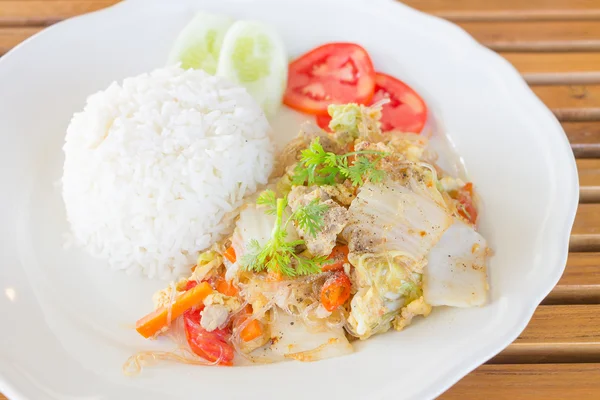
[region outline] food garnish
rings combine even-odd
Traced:
[[[223,41],[216,74],[227,78],[232,82],[245,87],[269,117],[274,115],[280,107],[287,80],[287,54],[283,43],[277,32],[270,27],[262,23],[254,21],[237,21],[228,30]]]
[[[283,102],[290,107],[310,114],[321,115],[327,115],[327,109],[330,104],[358,103],[363,104],[369,103],[373,97],[375,85],[375,71],[370,57],[365,49],[355,43],[329,43],[316,48],[294,60],[289,66],[289,79]]]
[[[224,36],[227,31],[233,22],[232,18],[221,15],[199,12],[195,16],[181,32],[174,43],[168,59],[168,65],[180,62],[183,69],[202,69],[210,74],[215,74],[217,70],[217,65]]]
[[[421,133],[427,119],[427,106],[423,100],[413,89],[403,82],[389,75],[377,72],[375,79],[375,93],[372,102],[374,103],[383,99],[390,99],[388,103],[383,105],[381,121],[381,128],[382,132],[393,131]]]
[[[257,199],[257,204],[267,206],[265,213],[276,215],[276,219],[270,240],[263,246],[256,240],[250,241],[248,252],[242,259],[242,267],[249,271],[259,272],[266,271],[278,272],[288,277],[308,275],[321,272],[321,265],[326,261],[326,257],[315,257],[309,258],[296,254],[296,248],[304,244],[303,240],[287,241],[287,225],[294,222],[303,229],[314,234],[323,227],[323,215],[328,208],[313,201],[305,207],[301,207],[284,221],[284,212],[287,206],[287,198],[276,198],[275,193],[268,189]]]
[[[181,32],[174,44],[168,60],[169,64],[180,63],[182,68],[202,69],[209,74],[223,76],[233,83],[245,87],[264,111],[268,117],[272,117],[280,107],[286,86],[288,69],[287,62],[287,54],[283,43],[277,32],[270,27],[258,21],[236,21],[226,16],[200,12],[192,20]]]
[[[309,148],[302,151],[302,156],[300,161],[296,167],[292,179],[293,185],[301,185],[305,184],[312,185],[332,185],[340,180],[349,179],[354,186],[360,186],[366,181],[379,182],[383,179],[385,175],[384,171],[377,169],[377,163],[389,154],[384,152],[367,150],[350,152],[345,154],[340,155],[330,152],[326,152],[320,143],[320,139],[317,136],[311,143]],[[349,161],[351,157],[355,157],[353,162]],[[366,155],[374,156],[369,159]]]

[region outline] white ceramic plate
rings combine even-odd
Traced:
[[[0,274],[0,391],[15,399],[154,399],[199,397],[232,398],[399,398],[416,399],[433,398],[514,340],[526,325],[537,305],[556,283],[566,262],[569,236],[579,197],[575,162],[560,125],[507,62],[479,45],[456,26],[420,13],[389,0],[307,0],[291,2],[272,0],[129,1],[106,10],[70,20],[48,29],[0,59],[0,180],[3,190],[0,200],[1,269]],[[62,250],[62,235],[67,229],[62,202],[54,184],[61,176],[63,137],[72,113],[82,108],[87,95],[117,80],[162,66],[177,33],[191,17],[195,8],[261,20],[277,27],[293,56],[327,41],[355,41],[368,48],[378,69],[401,78],[421,93],[453,141],[483,199],[481,230],[496,252],[490,264],[491,304],[479,309],[441,309],[402,332],[383,335],[356,346],[357,352],[350,356],[313,363],[291,362],[273,365],[231,368],[209,368],[162,364],[133,378],[121,374],[122,362],[135,351],[161,346],[139,338],[131,324],[150,309],[150,292],[163,284],[106,270],[102,264],[75,250]]]

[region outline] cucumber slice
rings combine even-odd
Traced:
[[[228,29],[233,23],[233,19],[225,16],[199,12],[181,32],[175,42],[168,59],[168,65],[180,62],[183,69],[202,69],[211,74],[215,74],[217,69],[219,54],[223,40]]]
[[[228,30],[223,41],[216,74],[225,77],[234,83],[244,86],[248,91],[261,106],[268,117],[274,116],[281,105],[283,94],[287,84],[288,63],[287,56],[283,42],[275,30],[259,22],[251,21],[237,21]]]

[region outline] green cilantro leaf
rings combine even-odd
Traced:
[[[276,196],[274,191],[270,190],[266,190],[261,193],[256,202],[258,205],[262,205],[267,207],[266,214],[271,215],[276,215],[277,201]]]
[[[317,233],[322,230],[324,223],[324,217],[325,213],[329,208],[328,204],[320,203],[318,199],[315,199],[305,206],[300,207],[294,212],[290,218],[291,220],[295,221],[299,228],[306,232],[313,237],[316,237]]]
[[[287,200],[283,198],[276,198],[274,192],[265,190],[256,203],[270,207],[266,212],[276,214],[276,220],[270,238],[264,246],[254,239],[249,242],[247,254],[242,257],[241,262],[242,268],[247,271],[261,272],[267,270],[281,273],[285,276],[291,277],[321,272],[321,265],[326,259],[322,257],[308,258],[296,255],[296,248],[305,243],[303,240],[287,241],[287,226],[292,220],[308,232],[315,235],[323,226],[323,217],[328,205],[311,202],[307,206],[301,207],[283,223],[283,214],[287,204]]]
[[[292,179],[294,185],[334,185],[338,179],[349,179],[354,186],[361,186],[367,179],[377,183],[384,178],[384,172],[377,169],[377,165],[382,158],[388,155],[384,152],[367,150],[348,153],[341,155],[337,155],[331,152],[326,152],[321,145],[318,137],[311,142],[309,147],[301,152],[301,157],[300,162],[296,165]],[[351,164],[348,159],[352,156],[360,156]],[[370,160],[362,155],[376,155],[375,159]]]

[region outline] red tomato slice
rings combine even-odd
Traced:
[[[457,199],[461,206],[458,210],[459,214],[473,224],[475,224],[478,216],[478,212],[473,200],[473,187],[472,183],[468,183],[460,189],[459,188]]]
[[[220,359],[219,365],[231,366],[234,356],[234,349],[227,341],[231,334],[230,329],[219,329],[209,332],[204,329],[200,324],[202,307],[198,309],[186,311],[183,316],[185,332],[188,343],[191,349],[194,353],[210,362],[215,362]],[[185,290],[189,290],[197,285],[197,281],[188,281],[185,286]]]
[[[427,108],[424,102],[418,94],[408,86],[402,82],[388,75],[377,73],[376,78],[375,95],[370,103],[371,105],[384,98],[389,98],[390,102],[384,105],[382,109],[381,128],[383,132],[394,130],[400,130],[398,131],[420,133],[427,119]],[[316,118],[317,125],[323,129],[329,131],[328,125],[332,118],[328,115],[318,115]]]
[[[404,132],[420,133],[424,126],[427,118],[427,108],[425,103],[419,95],[410,87],[398,79],[382,73],[377,73],[375,79],[376,84],[375,89],[375,94],[372,100],[372,104],[384,98],[389,98],[390,102],[386,104],[382,107],[381,129],[384,131],[398,130]]]
[[[338,245],[333,248],[331,253],[328,257],[329,263],[322,266],[322,271],[328,271],[343,270],[343,265],[349,262],[348,259],[349,249],[347,245]]]
[[[328,115],[320,115],[316,116],[316,122],[319,127],[324,130],[329,132],[330,131],[329,126],[329,122],[330,122],[332,118]]]
[[[189,346],[194,353],[210,362],[215,362],[219,360],[218,364],[221,365],[231,366],[233,364],[234,350],[232,346],[227,341],[231,333],[229,329],[217,329],[210,332],[205,330],[200,324],[201,317],[200,313],[201,309],[185,312],[183,316],[186,336]]]
[[[320,299],[322,304],[327,311],[332,311],[345,303],[351,295],[351,282],[347,275],[342,271],[337,271],[329,277],[325,282],[321,290]]]
[[[292,62],[289,66],[288,84],[283,101],[288,106],[307,113],[319,115],[327,115],[327,108],[329,104],[343,104],[351,102],[366,104],[370,102],[374,94],[375,82],[375,73],[372,62],[366,50],[357,44],[349,43],[329,43],[316,48]]]
[[[193,288],[198,284],[197,282],[193,280],[188,280],[184,288],[185,291],[189,290]]]

